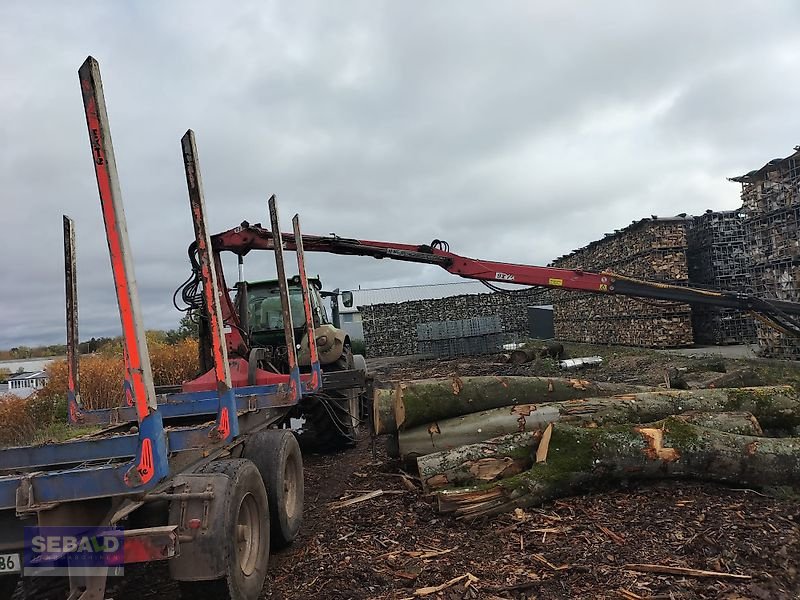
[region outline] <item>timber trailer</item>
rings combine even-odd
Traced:
[[[209,348],[210,371],[175,393],[158,394],[154,385],[98,63],[90,56],[78,71],[123,334],[125,374],[117,407],[92,410],[81,402],[79,382],[77,304],[73,222],[64,216],[68,354],[68,422],[101,425],[101,430],[66,442],[2,449],[0,459],[0,600],[10,599],[19,583],[25,526],[124,527],[124,563],[168,560],[171,577],[179,582],[184,598],[254,600],[260,596],[265,580],[270,547],[291,544],[302,522],[303,468],[299,446],[291,430],[279,427],[306,396],[321,392],[322,379],[298,216],[292,219],[306,342],[307,368],[300,372],[282,245],[274,246],[287,368],[285,373],[263,370],[240,359],[229,356],[214,255],[206,226],[205,203],[194,135],[190,129],[181,140],[195,238]],[[70,600],[104,600],[109,569],[104,567],[88,573],[69,567]],[[281,232],[275,196],[268,201],[272,232]],[[22,576],[23,587],[34,580]]]

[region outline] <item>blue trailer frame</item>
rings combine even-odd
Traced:
[[[215,275],[214,261],[205,224],[205,204],[193,131],[188,131],[182,141],[189,196],[203,276],[203,287],[213,343],[217,390],[156,395],[142,321],[98,62],[90,56],[78,70],[123,331],[125,364],[124,399],[119,408],[87,410],[80,400],[77,354],[77,312],[74,247],[74,226],[69,218],[64,218],[69,370],[68,412],[71,423],[109,423],[113,426],[81,438],[60,443],[8,448],[0,451],[0,511],[13,509],[22,516],[62,503],[125,495],[140,500],[169,487],[170,478],[213,459],[240,442],[246,434],[261,430],[282,420],[304,395],[318,391],[322,383],[311,312],[308,306],[308,283],[305,272],[299,223],[295,216],[298,267],[306,306],[305,322],[312,358],[311,373],[299,375],[281,243],[275,249],[291,372],[270,385],[232,387]],[[275,196],[268,201],[273,233],[281,238]]]

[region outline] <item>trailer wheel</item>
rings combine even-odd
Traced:
[[[304,488],[302,456],[299,445],[293,433],[286,429],[271,429],[254,434],[247,439],[244,446],[243,457],[252,461],[258,469],[266,486],[271,515],[271,540],[273,547],[282,548],[291,544],[297,536],[301,525],[304,499]]]
[[[222,500],[226,505],[224,522],[218,524],[219,551],[225,554],[226,573],[223,578],[211,581],[180,581],[181,596],[186,599],[257,600],[264,585],[269,557],[270,540],[269,527],[269,508],[266,490],[259,471],[249,459],[213,461],[200,472],[207,473],[221,473],[227,475],[231,480]]]

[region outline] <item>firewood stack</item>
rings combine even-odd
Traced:
[[[709,211],[694,218],[688,233],[689,261],[689,272],[692,285],[731,291],[747,292],[751,285],[750,274],[749,254],[745,236],[745,214],[740,210],[715,212]],[[755,323],[751,316],[739,310],[698,305],[692,308],[692,318],[696,343],[707,344],[750,343],[756,342]]]
[[[636,299],[585,293],[554,291],[554,318],[557,339],[604,344],[608,343],[652,347],[678,347],[691,345],[693,341],[690,306],[684,304]],[[644,219],[554,261],[553,267],[599,271],[608,270],[619,274],[654,281],[683,284],[688,283],[687,230],[690,218],[677,217]]]
[[[446,321],[469,320],[480,317],[499,317],[502,327],[500,332],[510,339],[521,338],[528,336],[527,307],[551,303],[549,290],[541,288],[502,293],[470,294],[443,298],[371,305],[359,307],[362,317],[365,342],[370,356],[396,356],[416,354],[425,350],[418,347],[417,328],[419,324]]]
[[[743,211],[748,215],[745,224],[745,234],[748,247],[753,292],[758,296],[796,302],[800,301],[800,204],[800,150],[783,159],[775,159],[757,170],[731,180],[742,184]],[[800,359],[800,346],[796,340],[758,322],[755,329],[763,355],[779,358]]]

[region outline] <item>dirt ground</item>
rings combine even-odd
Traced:
[[[404,487],[398,465],[387,457],[380,440],[373,445],[367,438],[357,449],[335,456],[306,456],[306,520],[301,539],[289,550],[275,556],[265,597],[278,598],[534,598],[645,598],[800,599],[800,497],[793,490],[747,490],[694,482],[670,482],[610,490],[587,490],[587,494],[529,510],[468,523],[437,514],[432,499]],[[676,356],[634,349],[570,345],[567,350],[573,356],[600,354],[606,359],[602,367],[580,374],[590,379],[660,385],[667,369],[678,369],[693,387],[727,372],[741,371],[756,383],[799,383],[798,365],[764,361]],[[521,366],[502,364],[494,356],[473,359],[370,361],[380,382],[450,375],[557,375],[555,362],[543,360]],[[626,566],[636,562],[730,573],[739,578],[704,578],[637,572]],[[330,503],[382,489],[382,495],[346,508],[332,508]],[[458,580],[440,592],[422,596],[422,591]]]
[[[586,494],[531,509],[469,523],[436,513],[434,500],[403,484],[399,465],[387,457],[381,439],[364,438],[354,450],[332,455],[305,455],[306,500],[303,529],[292,547],[273,554],[263,599],[518,599],[527,598],[550,599],[741,599],[775,600],[800,598],[800,496],[793,490],[747,490],[694,482],[675,482],[633,485],[624,489],[588,490]],[[604,365],[579,376],[592,379],[660,385],[668,368],[680,369],[692,386],[719,376],[722,368],[729,372],[743,369],[763,383],[800,383],[800,370],[797,365],[759,361],[695,358],[628,349],[569,346],[571,356],[602,354]],[[500,364],[494,356],[446,361],[372,361],[377,378],[386,385],[395,380],[450,375],[557,375],[555,362],[543,360],[519,366]],[[114,598],[178,598],[179,593],[163,565],[131,569],[127,577],[108,592]],[[724,572],[732,577],[694,577],[634,571],[634,562]],[[380,496],[339,509],[333,503],[380,490]],[[37,592],[29,598],[45,598]]]
[[[637,486],[564,500],[536,509],[468,524],[436,513],[432,500],[404,488],[382,450],[372,452],[368,440],[355,450],[334,457],[312,456],[307,459],[307,504],[303,534],[294,547],[275,556],[264,598],[321,599],[416,598],[415,591],[471,575],[430,598],[532,598],[555,599],[588,598],[664,598],[787,599],[800,597],[800,506],[795,498],[775,498],[755,491],[692,483]],[[624,567],[630,563],[650,563],[719,571],[746,576],[743,580],[705,579],[634,572]],[[384,495],[349,507],[331,510],[330,502],[381,489]]]

